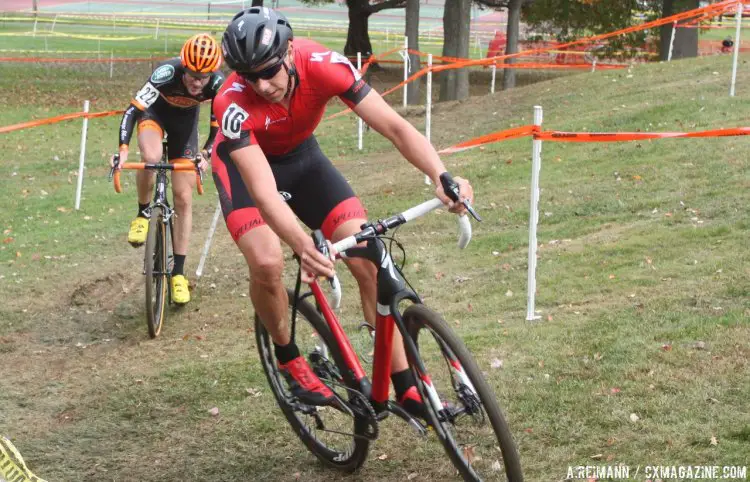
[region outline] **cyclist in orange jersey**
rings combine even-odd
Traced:
[[[129,144],[135,126],[138,126],[138,144],[143,162],[158,163],[162,157],[162,141],[164,134],[168,135],[168,158],[170,162],[187,160],[192,161],[198,154],[198,132],[199,104],[204,101],[213,100],[225,80],[219,69],[222,62],[221,47],[209,34],[198,34],[187,40],[183,46],[179,57],[168,60],[157,67],[143,87],[138,91],[125,111],[119,129],[118,143],[121,163],[127,162]],[[179,305],[190,301],[188,281],[184,274],[184,267],[192,224],[192,192],[196,182],[194,174],[189,172],[174,172],[172,176],[172,188],[176,213],[174,235],[174,265],[171,281],[172,300]],[[154,172],[140,169],[136,175],[138,198],[138,215],[131,223],[127,241],[136,248],[146,242],[148,228],[149,203],[154,181]],[[208,139],[200,153],[203,159],[200,165],[201,169],[206,169],[218,127],[215,117],[212,114]]]

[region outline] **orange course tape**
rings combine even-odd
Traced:
[[[750,135],[750,127],[739,127],[686,133],[674,132],[649,133],[643,132],[601,133],[583,133],[552,131],[547,131],[536,133],[534,137],[538,140],[542,140],[562,142],[615,142],[670,138],[692,138],[715,137],[743,136]]]
[[[122,63],[132,63],[139,62],[162,61],[171,57],[162,57],[146,58],[142,57],[130,58],[107,58],[99,59],[77,58],[64,58],[12,57],[0,57],[0,62],[31,63],[107,63],[111,62]]]
[[[0,133],[12,132],[13,131],[50,124],[82,117],[93,118],[110,116],[124,113],[121,109],[114,111],[109,111],[94,113],[89,113],[81,112],[66,114],[54,117],[25,122],[2,127],[0,127]]]
[[[519,138],[528,136],[538,132],[538,127],[533,125],[527,125],[516,128],[500,131],[469,140],[438,151],[439,154],[449,154],[458,152],[491,143]]]

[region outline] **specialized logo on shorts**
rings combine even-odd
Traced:
[[[169,81],[174,77],[175,71],[173,66],[168,64],[159,67],[153,72],[151,78],[151,82],[159,83],[163,83]]]
[[[291,200],[292,196],[290,193],[283,191],[279,191],[279,193],[282,198],[285,202],[287,202]]]
[[[235,103],[229,105],[222,118],[222,132],[227,138],[234,139],[239,139],[244,121],[249,117],[249,113]]]

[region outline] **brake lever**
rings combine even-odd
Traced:
[[[199,154],[199,155],[194,158],[194,162],[196,170],[199,176],[201,183],[205,182],[204,181],[204,173],[202,169],[198,166],[203,159],[202,155]]]
[[[120,158],[119,154],[115,154],[113,157],[113,165],[111,169],[110,170],[109,177],[109,181],[112,181],[114,177],[114,174],[118,167],[120,162]]]
[[[449,198],[455,202],[459,202],[460,196],[460,189],[458,184],[453,179],[449,173],[445,172],[440,175],[439,178],[444,191]],[[482,222],[482,218],[478,214],[473,208],[470,202],[466,198],[461,202],[472,217],[478,222]]]
[[[478,222],[482,222],[482,219],[474,209],[467,199],[462,202],[462,203],[472,217]]]
[[[312,235],[314,243],[318,251],[322,254],[328,258],[330,258],[329,246],[321,230],[318,229],[313,231]],[[334,290],[336,287],[335,278],[331,276],[328,280],[331,286]]]

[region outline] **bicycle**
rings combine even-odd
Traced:
[[[438,313],[425,307],[394,261],[385,241],[387,232],[442,206],[440,199],[433,199],[389,218],[363,224],[359,233],[335,243],[336,257],[363,257],[377,265],[377,330],[368,325],[375,332],[372,381],[367,376],[349,339],[317,280],[309,284],[311,290],[301,294],[301,273],[299,269],[294,290],[288,289],[291,319],[291,336],[318,376],[335,394],[334,406],[323,407],[307,405],[292,396],[278,369],[271,338],[259,318],[255,317],[256,340],[264,371],[278,404],[293,429],[311,452],[326,465],[350,473],[360,468],[367,458],[370,443],[379,436],[378,423],[391,413],[406,421],[420,436],[426,437],[430,429],[435,432],[454,467],[438,467],[442,480],[454,476],[456,468],[464,479],[472,481],[497,479],[518,482],[523,480],[518,453],[509,428],[492,392],[468,350]],[[397,328],[403,337],[409,365],[426,408],[426,423],[414,417],[389,398],[392,337]],[[471,238],[471,226],[466,215],[458,218],[463,231],[458,245],[463,248]],[[445,174],[440,178],[447,194],[458,201],[458,186]],[[319,231],[314,231],[313,237],[320,251],[327,254],[327,243]],[[335,277],[331,283],[336,308],[342,295]],[[412,303],[402,312],[398,306],[404,301]],[[468,424],[467,440],[463,432],[464,423]],[[472,216],[476,214],[466,202]],[[307,300],[312,295],[315,304]]]
[[[200,154],[190,163],[181,163],[169,164],[167,157],[167,143],[166,138],[163,142],[163,155],[160,163],[125,163],[120,166],[119,154],[115,154],[113,167],[110,172],[110,181],[113,181],[115,191],[121,194],[120,173],[118,166],[122,169],[147,169],[156,171],[156,178],[154,190],[154,198],[144,213],[149,220],[149,226],[145,246],[143,275],[145,275],[145,303],[149,336],[154,339],[160,334],[164,319],[166,305],[172,303],[170,286],[171,276],[174,261],[172,232],[173,228],[172,219],[174,212],[167,199],[168,171],[196,171],[198,195],[203,195],[203,174],[198,165],[201,159]]]

